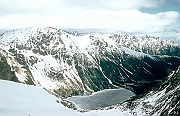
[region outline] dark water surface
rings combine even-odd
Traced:
[[[108,106],[113,105],[124,102],[125,101],[131,99],[129,98],[133,96],[136,95],[132,92],[126,89],[122,88],[118,89],[109,89],[97,92],[89,96],[77,96],[69,97],[68,100],[74,103],[79,109],[92,110],[99,108],[107,107]]]

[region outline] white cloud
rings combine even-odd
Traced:
[[[156,7],[162,4],[164,0],[123,0],[1,0],[1,2],[0,6],[1,12],[10,13],[15,13],[34,12],[34,13],[41,12],[45,11],[44,12],[52,11],[54,12],[60,9],[61,8],[67,9],[67,8],[71,9],[76,8],[80,8],[99,9],[118,10],[136,10],[142,7],[150,8],[155,7]]]
[[[89,0],[74,0],[25,0],[1,0],[0,9],[0,29],[13,28],[19,28],[37,26],[51,26],[59,28],[68,28],[91,29],[105,29],[114,31],[137,32],[143,33],[150,32],[158,32],[163,31],[164,27],[172,24],[176,22],[177,18],[179,17],[179,13],[174,11],[168,12],[163,12],[155,14],[142,13],[138,9],[142,7],[146,7],[150,8],[159,6],[159,5],[163,4],[164,0],[132,0]]]
[[[143,7],[148,8],[157,7],[165,3],[165,0],[78,0],[78,3],[77,0],[60,0],[63,1],[66,5],[68,4],[70,6],[82,7],[95,8],[103,9],[120,10],[136,10]]]
[[[132,10],[137,9],[138,9],[142,7],[150,8],[152,7],[156,7],[160,5],[165,1],[163,0],[78,0],[78,3],[77,0],[60,0],[62,1],[67,5],[71,6],[82,7],[94,8],[105,9],[121,10],[134,9]]]

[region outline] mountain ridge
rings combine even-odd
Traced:
[[[95,33],[87,34],[79,36],[75,36],[66,32],[62,30],[50,27],[38,27],[34,28],[28,28],[6,32],[0,36],[1,48],[1,54],[4,53],[0,57],[6,58],[7,62],[11,68],[11,71],[13,71],[20,82],[25,83],[30,83],[35,85],[44,87],[47,90],[55,94],[63,96],[67,96],[92,93],[95,91],[99,91],[105,89],[112,88],[123,87],[135,92],[136,94],[140,94],[149,91],[152,87],[148,88],[153,83],[164,78],[168,75],[170,71],[174,70],[179,65],[178,62],[175,66],[175,63],[180,61],[179,56],[176,52],[178,50],[172,51],[175,49],[180,47],[176,44],[166,42],[166,45],[171,45],[170,48],[173,49],[170,53],[174,53],[177,57],[173,63],[173,59],[172,54],[167,54],[169,57],[169,59],[155,57],[151,54],[146,54],[142,52],[138,52],[127,46],[124,46],[124,44],[120,45],[117,38],[113,40],[112,38],[106,35],[102,34]],[[148,89],[139,93],[137,92],[145,86],[146,84]],[[163,56],[166,52],[162,52]]]

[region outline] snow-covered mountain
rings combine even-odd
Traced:
[[[127,47],[131,49],[136,51],[141,52],[152,55],[163,55],[176,56],[180,56],[180,46],[179,44],[172,41],[163,40],[162,38],[149,36],[148,35],[144,36],[141,39],[140,37],[136,38],[135,36],[128,34],[120,33],[117,33],[113,34],[107,34],[108,37],[117,42],[119,46],[122,46]]]
[[[6,32],[0,35],[0,79],[13,81],[31,85],[39,86],[57,96],[64,97],[75,95],[83,95],[106,89],[117,88],[122,87],[128,89],[137,95],[131,100],[119,105],[110,106],[104,109],[114,108],[107,111],[93,111],[83,114],[65,108],[60,104],[55,103],[60,101],[46,93],[41,88],[8,82],[0,80],[1,99],[5,99],[0,104],[0,112],[3,112],[3,115],[10,115],[10,111],[14,115],[33,115],[44,114],[38,110],[40,110],[49,115],[62,115],[60,114],[69,115],[129,115],[127,116],[135,115],[155,115],[180,115],[179,89],[180,65],[180,44],[149,36],[145,36],[141,38],[137,38],[131,35],[119,33],[111,34],[104,34],[94,33],[84,34],[76,32],[70,32],[50,27],[34,27],[32,28],[18,29]],[[31,105],[37,103],[37,107],[26,107],[23,109],[23,104],[29,103],[34,100],[30,98],[38,98],[38,95],[46,97],[39,102],[40,98],[35,100]],[[46,107],[51,108],[53,112],[45,111]],[[16,105],[20,105],[19,109],[14,106]],[[15,105],[10,105],[7,103],[15,103]],[[11,96],[15,96],[11,99],[7,99]],[[20,99],[25,101],[18,102]],[[49,102],[45,102],[48,98]]]
[[[133,115],[144,116],[179,116],[180,114],[180,92],[180,67],[179,67],[174,71],[167,77],[165,79],[159,86],[155,87],[153,91],[149,92],[146,96],[138,99],[133,100],[135,101],[130,101],[120,105],[115,105],[114,108],[116,108],[122,111],[128,112]]]
[[[1,61],[0,78],[34,85],[40,86],[56,95],[67,96],[92,93],[93,92],[105,89],[123,87],[128,89],[137,94],[141,94],[149,91],[158,82],[165,78],[170,72],[180,65],[179,50],[179,46],[178,44],[151,37],[147,38],[141,38],[129,37],[126,39],[119,39],[119,37],[114,37],[118,34],[100,34],[96,33],[84,34],[74,34],[50,27],[38,27],[34,28],[17,29],[3,33],[0,37],[0,55]],[[156,48],[156,54],[152,54],[148,51],[153,51]],[[126,38],[125,34],[122,38]],[[161,55],[159,56],[151,56],[153,55]]]

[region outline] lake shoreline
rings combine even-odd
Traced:
[[[124,88],[121,88],[117,89],[108,89],[96,92],[90,95],[82,96],[75,96],[69,97],[66,99],[63,100],[67,102],[66,105],[70,105],[66,107],[73,107],[70,109],[73,109],[81,111],[88,111],[95,110],[107,107],[118,104],[120,104],[126,101],[131,99],[131,98],[135,96],[135,94],[131,91]]]

